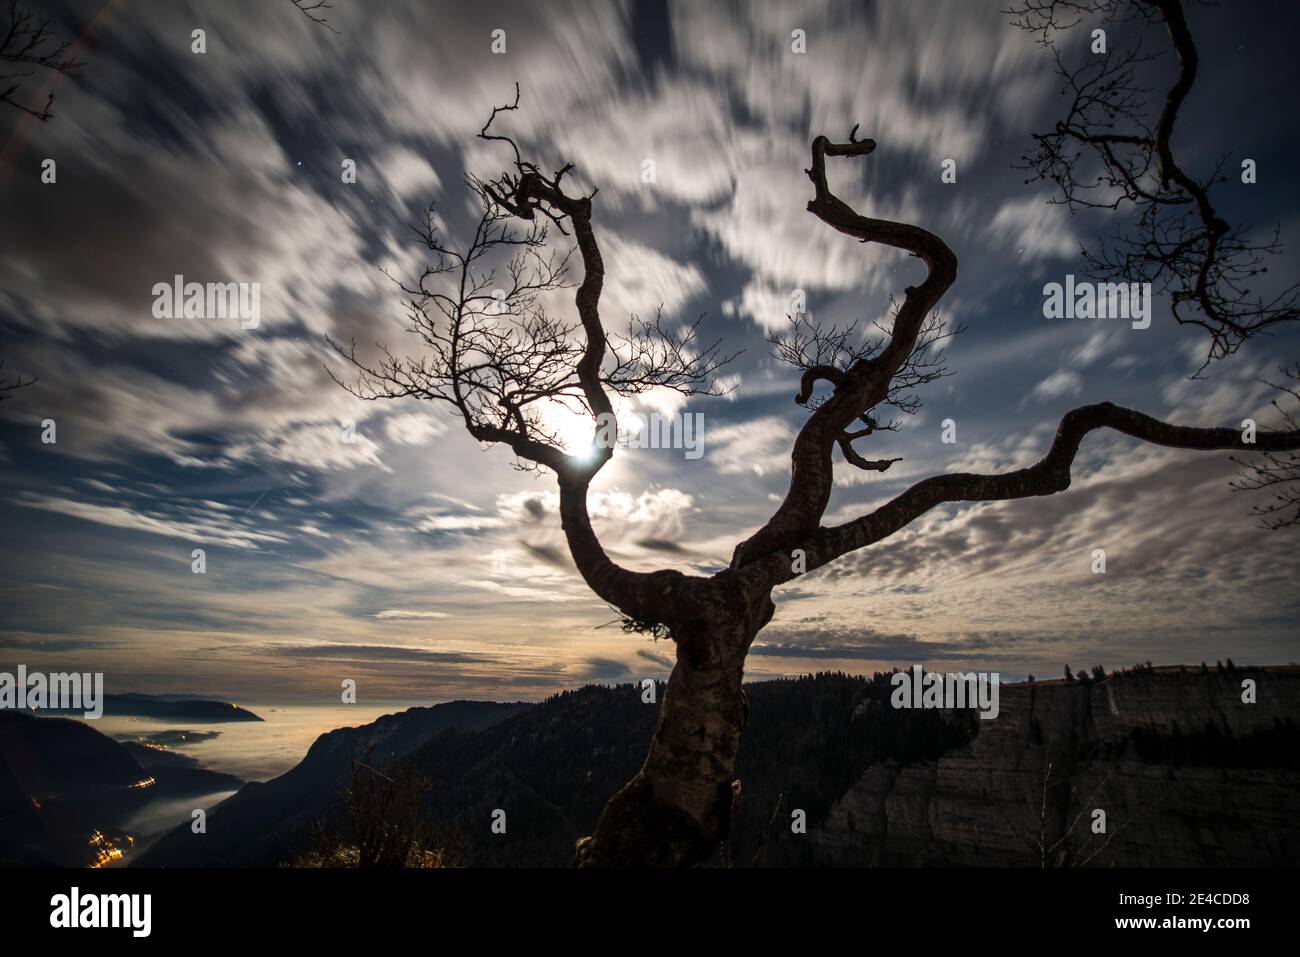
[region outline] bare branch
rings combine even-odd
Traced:
[[[333,8],[333,4],[323,0],[316,0],[316,2],[309,2],[309,0],[290,0],[290,3],[314,23],[325,27],[337,35],[343,35],[329,23],[327,19],[321,12]]]
[[[1233,459],[1243,467],[1243,474],[1230,485],[1235,490],[1242,491],[1268,489],[1273,493],[1271,501],[1252,508],[1250,514],[1258,518],[1261,526],[1272,530],[1300,526],[1300,452],[1282,453],[1264,451],[1248,460]],[[1300,362],[1291,367],[1280,369],[1281,373],[1294,385],[1268,383],[1290,400],[1300,403]],[[1275,399],[1271,404],[1292,431],[1300,427],[1300,409],[1283,407],[1282,402]]]
[[[0,103],[5,103],[43,122],[51,119],[55,93],[50,90],[43,105],[29,104],[22,99],[20,91],[25,80],[37,72],[37,68],[65,75],[73,74],[85,64],[73,55],[71,42],[57,42],[50,27],[51,18],[39,19],[16,0],[9,0],[6,23],[0,25],[0,71],[0,98]]]
[[[908,387],[909,373],[903,371],[917,352],[928,349],[921,332],[935,305],[956,278],[957,258],[940,238],[918,226],[862,216],[831,192],[825,170],[826,156],[867,157],[877,146],[872,139],[858,140],[854,125],[845,144],[837,144],[820,135],[812,143],[812,166],[806,171],[816,192],[806,208],[826,224],[865,243],[876,243],[898,248],[923,260],[929,272],[921,285],[906,288],[902,305],[895,304],[893,327],[878,344],[870,344],[863,350],[849,349],[849,331],[814,332],[775,343],[778,355],[797,364],[809,363],[797,399],[808,403],[814,382],[824,379],[835,386],[830,398],[818,403],[794,442],[791,482],[785,498],[767,523],[734,551],[731,566],[734,570],[815,530],[828,503],[833,483],[832,449],[836,446],[856,465],[849,446],[839,440],[850,424],[893,396],[899,398]],[[833,363],[846,362],[842,369]]]
[[[1180,165],[1171,143],[1181,108],[1195,84],[1200,59],[1179,0],[1023,0],[1011,12],[1015,26],[1038,34],[1041,43],[1053,51],[1069,107],[1050,132],[1034,135],[1034,145],[1019,167],[1031,173],[1029,182],[1049,180],[1061,190],[1055,201],[1071,208],[1133,209],[1137,215],[1108,239],[1082,251],[1095,276],[1150,283],[1170,295],[1173,315],[1179,323],[1201,327],[1210,335],[1205,364],[1232,354],[1246,341],[1275,325],[1300,319],[1300,282],[1268,296],[1251,290],[1267,271],[1267,259],[1282,252],[1276,228],[1271,237],[1255,238],[1250,225],[1230,225],[1217,211],[1210,194],[1213,186],[1224,181],[1222,159],[1206,177],[1197,179]],[[1147,118],[1152,97],[1140,79],[1163,52],[1146,53],[1139,41],[1125,50],[1109,49],[1076,67],[1067,67],[1056,47],[1056,35],[1093,19],[1162,26],[1179,68],[1153,124]]]
[[[797,401],[810,411],[793,444],[789,490],[771,520],[735,549],[729,567],[711,576],[632,572],[609,558],[593,529],[586,498],[591,481],[614,453],[613,443],[577,450],[566,447],[546,413],[559,407],[598,422],[613,415],[613,398],[665,387],[686,395],[720,395],[714,375],[731,357],[697,341],[698,325],[670,326],[658,310],[650,323],[635,318],[628,334],[609,335],[598,309],[606,270],[592,220],[593,197],[567,193],[571,163],[548,175],[495,122],[519,108],[518,86],[513,102],[494,108],[478,136],[509,145],[514,162],[494,180],[468,179],[482,210],[468,245],[450,243],[434,208],[415,229],[431,260],[418,276],[395,280],[405,295],[408,326],[421,351],[400,356],[379,343],[371,356],[359,355],[355,343],[334,349],[358,371],[353,393],[369,400],[404,397],[447,403],[476,440],[508,446],[525,467],[553,470],[558,479],[561,522],[574,563],[595,594],[618,610],[627,630],[672,638],[677,657],[646,761],[631,782],[610,800],[594,835],[576,844],[579,864],[639,863],[688,864],[702,859],[725,834],[736,790],[733,773],[748,709],[742,689],[745,658],[755,637],[773,618],[772,589],[856,549],[880,542],[942,503],[1013,499],[1054,494],[1070,487],[1072,463],[1086,434],[1105,427],[1154,444],[1186,449],[1246,451],[1237,429],[1175,426],[1105,402],[1067,412],[1045,457],[1034,466],[998,475],[955,473],[926,478],[865,516],[832,528],[820,526],[833,488],[833,451],[859,469],[884,472],[897,458],[868,459],[857,444],[896,426],[878,416],[882,406],[907,414],[919,406],[916,390],[946,375],[941,348],[956,331],[940,321],[934,309],[957,276],[957,258],[940,238],[918,226],[860,215],[831,191],[825,168],[826,157],[866,157],[876,148],[853,128],[844,144],[819,136],[812,141],[810,212],[826,225],[861,242],[890,246],[921,259],[927,274],[892,306],[892,321],[861,337],[854,326],[821,328],[796,315],[788,333],[770,340],[776,355],[802,371]],[[1300,430],[1258,432],[1249,451],[1267,454],[1300,450]],[[575,318],[552,315],[552,294],[570,285],[569,271],[578,261],[583,272],[574,292]],[[577,257],[549,246],[550,228],[574,239]],[[1145,173],[1124,166],[1140,194],[1158,196]],[[790,548],[802,548],[804,561],[791,562]],[[1156,153],[1172,184],[1179,178]]]
[[[807,553],[806,571],[815,569],[847,553],[885,539],[936,506],[947,502],[995,501],[1050,495],[1066,490],[1071,482],[1070,467],[1084,436],[1095,429],[1109,428],[1153,444],[1189,450],[1231,450],[1243,448],[1241,431],[1231,428],[1201,428],[1172,425],[1135,411],[1105,402],[1073,409],[1063,417],[1049,452],[1033,466],[1002,474],[949,473],[925,479],[867,515],[835,527],[821,528],[797,545]],[[766,557],[745,572],[762,580],[780,583],[797,577],[785,553]],[[1254,451],[1270,452],[1300,450],[1300,430],[1257,432]]]
[[[430,206],[423,223],[412,228],[433,259],[416,278],[394,280],[406,297],[407,328],[423,348],[419,354],[400,356],[378,343],[372,360],[359,355],[356,344],[330,343],[358,374],[345,388],[364,399],[413,398],[447,403],[479,442],[509,446],[523,469],[550,468],[559,477],[561,518],[575,562],[592,589],[634,621],[662,623],[664,598],[683,577],[676,572],[632,573],[609,560],[592,530],[586,506],[587,485],[615,451],[593,442],[599,423],[614,420],[611,395],[634,396],[659,387],[689,396],[723,394],[714,377],[733,356],[722,356],[719,343],[700,344],[697,323],[674,329],[665,324],[661,309],[649,323],[634,318],[628,334],[608,336],[598,310],[605,269],[591,220],[593,195],[571,196],[561,186],[574,165],[565,163],[550,177],[525,159],[513,137],[492,131],[497,116],[519,109],[519,85],[512,103],[494,108],[478,137],[510,145],[514,166],[493,180],[466,179],[482,210],[470,244],[458,247],[446,240],[436,209]],[[543,305],[544,296],[569,286],[574,249],[552,249],[547,232],[551,226],[574,238],[583,273],[575,293],[577,321],[552,316]],[[589,448],[567,449],[548,416],[559,408],[591,419],[593,443]]]
[[[3,372],[4,360],[0,360],[0,402],[12,397],[12,393],[19,389],[30,385],[37,381],[35,378],[24,379],[21,375],[12,380]]]

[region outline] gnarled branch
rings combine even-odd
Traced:
[[[1258,518],[1261,526],[1272,530],[1300,526],[1300,453],[1295,451],[1283,452],[1263,450],[1248,460],[1233,458],[1237,463],[1243,466],[1243,472],[1230,486],[1236,491],[1269,490],[1272,499],[1251,509],[1251,514]],[[1300,403],[1300,363],[1279,371],[1293,384],[1268,383],[1289,400]],[[1300,428],[1300,411],[1293,407],[1283,407],[1283,402],[1275,399],[1271,404],[1291,430]]]
[[[1039,34],[1041,43],[1052,49],[1071,105],[1051,131],[1037,135],[1021,166],[1032,174],[1030,181],[1051,180],[1061,191],[1055,201],[1071,208],[1136,209],[1135,221],[1083,253],[1096,276],[1150,283],[1170,293],[1172,313],[1179,323],[1205,328],[1211,338],[1204,364],[1231,354],[1250,338],[1271,327],[1300,318],[1300,282],[1267,297],[1251,290],[1267,270],[1266,259],[1282,252],[1276,229],[1270,238],[1252,238],[1249,225],[1230,225],[1218,212],[1209,193],[1222,179],[1221,164],[1201,180],[1182,167],[1171,144],[1178,116],[1195,83],[1200,59],[1179,0],[1022,0],[1012,12],[1017,26]],[[1159,55],[1145,53],[1139,44],[1125,50],[1108,50],[1077,67],[1067,67],[1055,47],[1055,35],[1091,17],[1132,20],[1141,24],[1162,24],[1178,63],[1178,74],[1166,92],[1153,126],[1147,122],[1146,89],[1140,76]],[[1101,170],[1094,179],[1083,167],[1085,156]]]
[[[846,143],[837,144],[821,135],[812,142],[812,166],[806,171],[814,186],[814,196],[806,208],[831,228],[865,242],[895,247],[920,258],[927,265],[928,275],[918,286],[906,288],[903,303],[896,308],[892,330],[877,351],[857,356],[842,373],[826,374],[826,364],[820,361],[805,374],[799,395],[806,403],[813,384],[820,379],[831,381],[835,388],[831,396],[818,405],[794,441],[790,487],[778,510],[760,530],[736,548],[730,565],[734,570],[816,529],[829,500],[833,482],[832,450],[838,443],[848,457],[852,448],[838,441],[850,423],[888,399],[897,375],[916,351],[925,321],[956,276],[957,258],[940,238],[920,227],[861,215],[836,196],[829,187],[825,167],[826,156],[867,156],[876,148],[873,139],[857,140],[855,125]]]
[[[1260,431],[1253,446],[1244,445],[1241,431],[1230,428],[1203,428],[1172,425],[1139,412],[1105,402],[1073,409],[1063,417],[1047,455],[1032,466],[1001,474],[951,473],[930,477],[914,485],[871,513],[839,526],[819,529],[797,545],[806,551],[806,571],[818,568],[841,556],[889,537],[934,507],[944,503],[1006,500],[1051,495],[1068,489],[1071,481],[1071,465],[1086,434],[1105,427],[1156,445],[1189,450],[1229,450],[1249,448],[1253,451],[1272,452],[1300,449],[1300,431]],[[788,555],[772,555],[741,573],[776,585],[796,577]]]
[[[334,28],[323,14],[323,11],[332,9],[333,5],[325,0],[290,0],[290,3],[312,22],[324,27],[337,35],[341,35],[340,31]]]
[[[43,105],[30,105],[21,98],[21,89],[24,81],[40,69],[66,75],[73,74],[85,64],[74,55],[72,42],[55,42],[50,18],[39,19],[16,0],[9,0],[6,24],[0,26],[0,72],[0,101],[44,122],[51,118],[55,94],[51,89]]]
[[[523,469],[551,468],[559,480],[562,525],[579,572],[599,596],[637,620],[661,620],[684,576],[677,572],[635,573],[616,564],[601,547],[588,516],[586,498],[590,482],[614,453],[613,445],[594,442],[599,424],[615,417],[611,395],[631,396],[662,387],[687,395],[721,395],[713,376],[731,357],[720,356],[717,343],[703,346],[697,342],[698,323],[675,330],[667,328],[659,312],[653,321],[633,320],[627,334],[608,336],[598,308],[606,271],[592,221],[592,197],[570,195],[562,185],[573,164],[566,164],[550,177],[526,159],[513,138],[493,131],[493,122],[502,114],[519,109],[519,85],[512,103],[494,108],[479,137],[511,146],[513,167],[492,180],[467,179],[483,209],[468,247],[458,248],[447,241],[433,207],[415,231],[434,259],[415,280],[395,280],[407,298],[408,329],[424,347],[423,353],[401,356],[376,343],[378,359],[359,355],[355,344],[330,343],[358,373],[355,382],[341,384],[363,399],[412,398],[449,403],[474,439],[511,448]],[[574,237],[583,272],[574,296],[578,321],[553,317],[542,305],[542,296],[569,286],[572,252],[550,249],[549,228]],[[546,417],[558,408],[591,418],[593,442],[589,448],[567,448]]]

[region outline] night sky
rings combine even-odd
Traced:
[[[903,457],[883,475],[842,463],[825,524],[851,519],[924,477],[949,470],[1002,471],[1036,461],[1066,409],[1106,399],[1185,425],[1277,424],[1266,379],[1300,354],[1294,332],[1255,341],[1193,381],[1209,343],[1201,331],[1176,325],[1158,294],[1149,330],[1117,321],[1043,318],[1042,285],[1086,272],[1079,248],[1123,224],[1124,212],[1072,216],[1013,164],[1062,111],[1050,54],[989,3],[436,3],[335,0],[325,29],[283,1],[47,4],[60,36],[83,39],[84,71],[60,83],[50,122],[0,111],[0,350],[5,373],[38,379],[0,404],[0,667],[105,672],[107,691],[190,692],[266,701],[334,700],[345,677],[368,699],[533,698],[579,684],[666,676],[672,646],[623,631],[573,570],[560,532],[554,477],[517,472],[506,449],[480,449],[443,407],[422,401],[359,402],[332,381],[345,373],[325,337],[414,351],[394,277],[417,275],[427,254],[409,227],[432,201],[453,239],[463,242],[475,210],[462,173],[497,174],[510,163],[509,148],[474,138],[493,108],[521,89],[520,109],[497,120],[545,170],[575,163],[574,186],[599,187],[594,217],[608,272],[601,310],[611,332],[661,307],[670,326],[704,317],[700,334],[743,354],[726,370],[726,398],[650,394],[621,411],[704,414],[703,457],[663,448],[620,452],[595,481],[589,506],[607,549],[631,568],[714,572],[772,511],[788,483],[790,441],[808,412],[793,402],[798,373],[772,360],[764,337],[783,328],[795,288],[819,323],[889,321],[889,299],[925,275],[918,260],[835,233],[806,211],[809,141],[822,132],[841,142],[855,124],[879,145],[871,157],[830,161],[833,188],[863,213],[917,223],[943,237],[959,258],[959,279],[939,307],[945,322],[967,327],[948,350],[952,376],[922,390],[923,410],[861,448],[871,457]],[[1055,677],[1065,666],[1296,661],[1300,559],[1292,533],[1259,529],[1228,456],[1151,448],[1110,432],[1087,438],[1069,492],[1040,500],[937,508],[896,536],[777,591],[777,615],[752,648],[747,678],[925,664]],[[1182,163],[1203,176],[1225,155],[1227,179],[1213,191],[1222,215],[1283,239],[1260,290],[1294,277],[1300,252],[1300,199],[1294,187],[1297,6],[1257,2],[1190,9],[1202,70],[1174,138]],[[260,283],[261,323],[244,330],[237,319],[154,318],[152,287],[179,274],[192,281]],[[1169,56],[1155,67],[1155,105],[1174,73]],[[1257,161],[1258,183],[1240,183],[1241,159]],[[940,422],[956,421],[957,443],[940,443]],[[1107,574],[1091,573],[1093,549],[1107,551]],[[807,53],[791,52],[791,30],[806,30]],[[57,161],[57,182],[41,183],[43,159]],[[191,53],[193,29],[206,30],[206,54]],[[191,573],[194,548],[206,550],[206,574]],[[956,160],[957,182],[940,182],[943,160]],[[57,442],[41,442],[44,419],[56,421]],[[356,161],[356,183],[341,181],[344,160]],[[505,30],[506,53],[490,52],[496,29]],[[1064,48],[1086,56],[1085,32]]]

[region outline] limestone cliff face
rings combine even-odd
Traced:
[[[970,744],[948,751],[939,760],[903,767],[887,763],[872,766],[810,832],[824,862],[845,865],[946,866],[1294,866],[1300,858],[1300,769],[1296,755],[1300,732],[1300,668],[1237,669],[1226,674],[1189,667],[1114,675],[1096,683],[1052,682],[1002,687],[1000,717],[979,722]],[[1256,682],[1256,704],[1242,703],[1243,680]],[[1094,833],[1095,811],[1105,812],[1105,833]],[[970,713],[953,714],[952,721],[972,720]]]

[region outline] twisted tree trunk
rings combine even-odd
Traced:
[[[748,709],[742,686],[744,659],[754,638],[774,611],[769,590],[750,591],[737,576],[726,574],[701,584],[688,599],[690,616],[672,630],[678,656],[661,703],[659,724],[642,769],[607,803],[594,834],[577,843],[577,866],[688,866],[707,857],[727,835],[736,792],[735,763]]]
[[[715,348],[695,347],[693,326],[683,336],[642,336],[622,355],[612,348],[598,309],[606,270],[592,222],[592,197],[568,195],[561,184],[571,164],[547,178],[536,164],[524,161],[513,139],[489,131],[497,114],[518,109],[518,86],[514,104],[495,108],[479,138],[511,145],[515,169],[490,182],[472,179],[485,210],[470,251],[458,254],[428,232],[426,242],[442,259],[423,276],[460,272],[458,295],[432,294],[421,283],[408,287],[416,332],[434,349],[436,361],[388,358],[372,368],[357,361],[354,349],[335,348],[362,371],[360,397],[437,399],[454,405],[472,437],[507,446],[523,461],[557,473],[561,522],[575,566],[596,595],[620,612],[636,631],[667,629],[676,645],[676,662],[660,707],[659,725],[641,771],[607,804],[594,833],[577,844],[578,865],[686,866],[706,858],[727,835],[736,791],[735,764],[747,715],[742,669],[750,644],[773,615],[772,590],[855,550],[880,542],[942,503],[1008,500],[1054,494],[1069,488],[1073,461],[1086,434],[1105,427],[1144,441],[1174,448],[1272,453],[1300,449],[1300,430],[1251,432],[1174,425],[1106,402],[1082,407],[1064,415],[1048,453],[1035,465],[999,474],[948,472],[922,480],[866,514],[834,526],[822,525],[834,485],[833,449],[839,447],[849,465],[882,472],[896,459],[868,460],[851,445],[877,431],[873,410],[896,402],[896,393],[928,381],[926,322],[957,277],[958,259],[940,237],[918,226],[863,216],[834,194],[827,179],[826,158],[869,156],[877,145],[851,131],[845,144],[820,135],[812,141],[809,175],[815,191],[807,209],[827,226],[858,241],[895,248],[919,258],[927,268],[923,282],[908,287],[879,348],[845,350],[832,332],[793,352],[802,376],[795,402],[809,404],[819,383],[829,383],[830,395],[819,398],[793,444],[789,490],[772,517],[735,549],[728,569],[706,578],[667,568],[648,573],[624,568],[606,553],[593,529],[586,498],[593,478],[614,455],[613,443],[595,443],[590,455],[574,454],[546,434],[538,403],[580,406],[598,423],[613,413],[610,391],[627,398],[661,386],[685,395],[718,394],[705,386],[718,367]],[[558,289],[565,260],[531,260],[545,244],[545,232],[511,233],[502,224],[507,214],[531,223],[540,218],[571,227],[584,270],[574,301],[586,342],[577,358],[566,326],[552,324],[536,304],[538,293]],[[524,249],[512,263],[514,286],[508,297],[521,336],[473,338],[486,309],[490,279],[471,268],[489,249]],[[1171,155],[1161,149],[1161,175],[1177,179]],[[450,334],[424,312],[431,301],[450,325]],[[1170,126],[1184,90],[1176,89],[1163,126]],[[1269,323],[1295,317],[1290,307],[1273,311]],[[1181,18],[1169,19],[1176,46],[1181,43]],[[1176,4],[1155,0],[1167,16]]]

